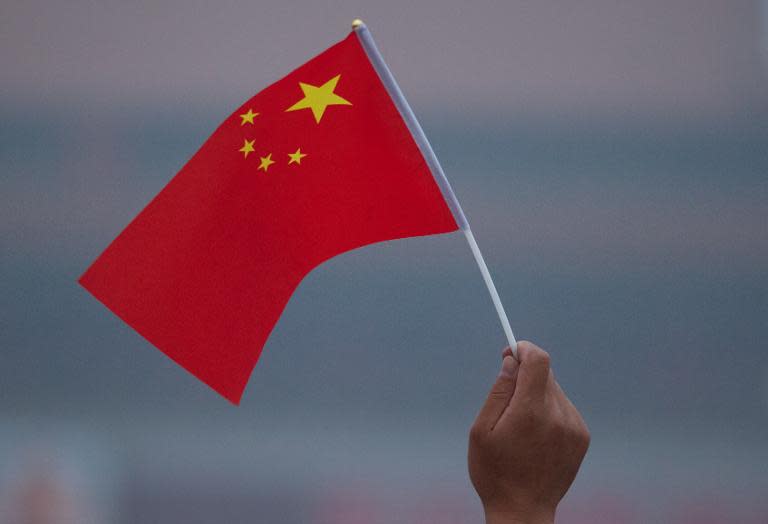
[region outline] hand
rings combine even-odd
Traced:
[[[519,362],[513,358],[509,347],[504,351],[502,369],[470,431],[468,460],[470,477],[484,507],[487,524],[552,524],[558,504],[572,483],[589,446],[590,436],[584,420],[557,383],[551,370],[549,354],[530,342],[521,341],[517,346]]]

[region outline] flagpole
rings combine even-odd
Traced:
[[[517,358],[517,344],[507,316],[489,271],[460,204],[422,128],[377,47],[367,26],[361,20],[357,19],[352,22],[352,27],[359,39],[372,65],[378,74],[420,149],[458,224],[465,236],[487,287],[513,355]]]

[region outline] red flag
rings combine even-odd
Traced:
[[[458,227],[417,145],[361,45],[355,32],[250,99],[228,117],[173,179],[121,233],[80,279],[80,284],[160,350],[237,405],[261,350],[295,288],[314,267],[345,251],[385,240],[455,231]]]

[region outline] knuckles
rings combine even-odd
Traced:
[[[551,360],[549,353],[543,349],[528,341],[520,341],[518,344],[518,351],[522,354],[521,358],[537,364],[543,367],[549,368]]]
[[[536,348],[536,351],[531,352],[529,356],[529,360],[536,363],[540,367],[547,370],[551,370],[551,358],[548,352],[540,348]]]
[[[568,423],[560,422],[555,425],[556,427],[551,429],[553,435],[566,445],[585,453],[589,446],[591,439],[591,433],[582,421]]]
[[[591,434],[587,426],[582,421],[575,433],[574,438],[582,447],[585,451],[588,449],[591,442]]]
[[[545,409],[533,410],[526,410],[525,416],[521,418],[520,424],[521,428],[539,433],[545,441],[549,441],[552,445],[563,446],[586,452],[591,440],[591,435],[586,424],[577,411],[575,417],[565,416],[551,406]]]
[[[582,445],[588,443],[590,437],[588,431],[584,430],[584,429],[577,425],[567,425],[563,427],[563,433],[564,437],[575,444]]]

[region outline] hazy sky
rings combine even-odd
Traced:
[[[0,107],[11,136],[6,143],[14,189],[2,196],[0,232],[30,244],[36,236],[18,232],[34,230],[48,243],[78,219],[88,231],[94,219],[82,215],[112,183],[126,183],[118,195],[103,198],[110,218],[119,202],[128,207],[117,222],[124,223],[169,179],[226,111],[344,36],[356,15],[367,20],[385,56],[428,130],[450,129],[451,137],[431,136],[465,204],[487,241],[515,245],[508,253],[519,261],[522,252],[538,247],[590,257],[608,247],[634,262],[644,252],[664,261],[670,256],[748,261],[759,266],[766,258],[764,184],[760,182],[765,160],[764,132],[758,129],[768,113],[768,78],[762,45],[766,7],[756,0],[701,0],[470,2],[454,0],[423,2],[293,2],[225,1],[6,2],[0,10],[0,58],[3,74]],[[575,125],[572,116],[612,120],[611,128],[590,127],[590,120]],[[734,134],[726,123],[734,114],[753,127]],[[630,126],[636,117],[646,118],[651,130],[642,136]],[[684,121],[688,138],[676,143],[675,124]],[[62,176],[66,199],[47,176]],[[532,130],[526,124],[543,115],[548,123]],[[143,160],[149,156],[168,160],[162,168]],[[83,248],[72,239],[63,244],[78,254]],[[37,127],[34,138],[22,134],[29,124]],[[35,143],[45,143],[45,155],[39,155]],[[146,187],[136,182],[151,172]],[[42,207],[58,218],[36,213]]]
[[[743,112],[767,105],[762,8],[758,0],[660,0],[626,1],[609,0],[514,2],[414,1],[346,1],[324,2],[207,1],[59,2],[32,0],[4,2],[0,19],[0,57],[5,95],[57,99],[61,97],[144,98],[185,102],[222,97],[238,101],[281,76],[346,34],[353,17],[364,17],[408,95],[419,105],[438,104],[447,112],[454,111],[585,113],[665,113],[706,116]]]

